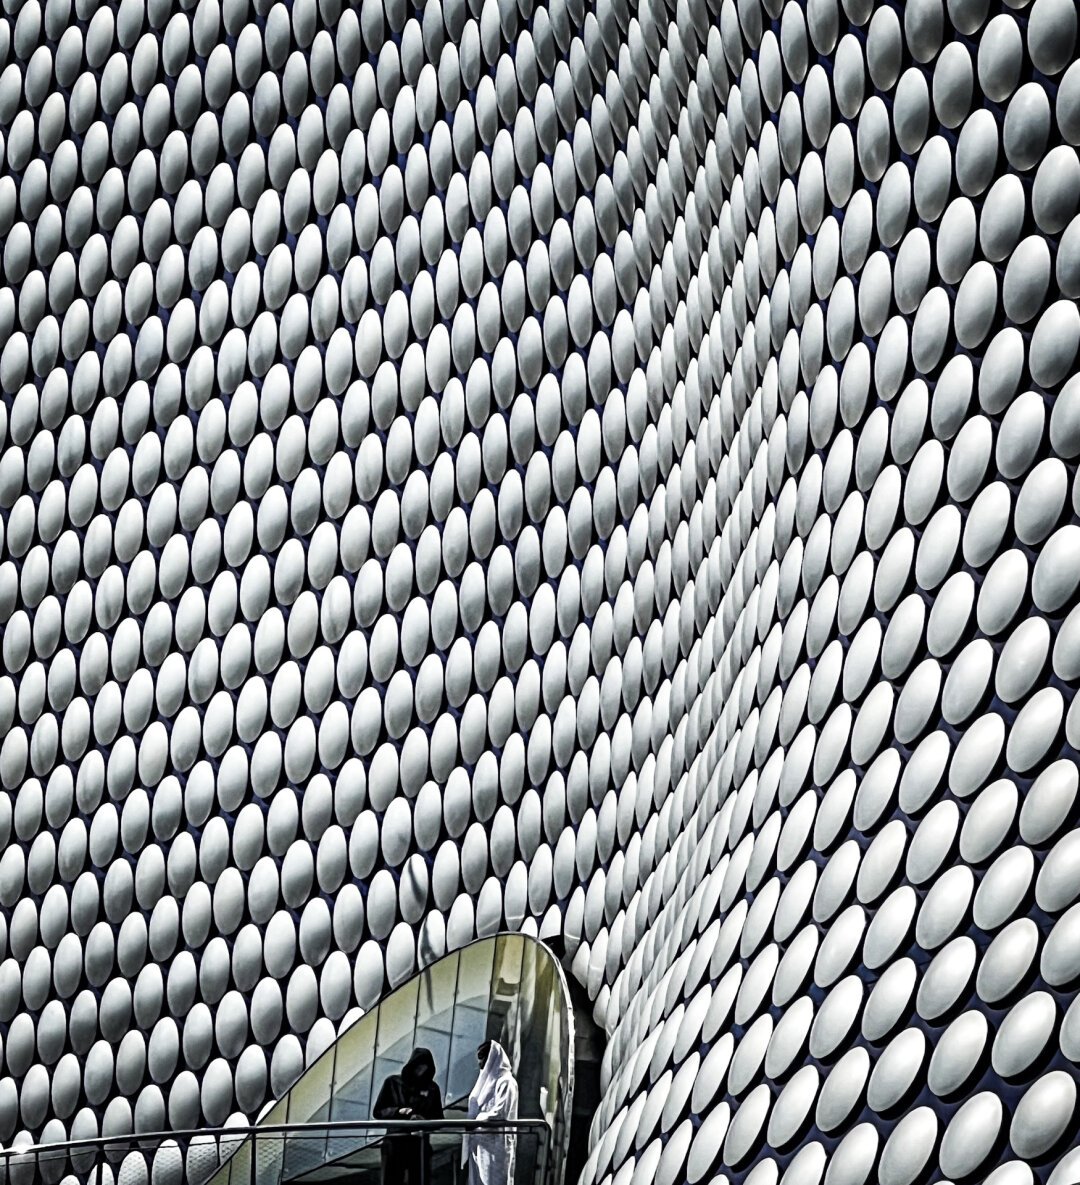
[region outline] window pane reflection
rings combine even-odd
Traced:
[[[486,1036],[499,1041],[507,1051],[513,1064],[520,1067],[523,1053],[520,1018],[522,955],[524,943],[519,936],[501,936],[496,939],[488,1030]]]
[[[372,1089],[373,1098],[377,1098],[379,1090],[387,1077],[400,1071],[408,1059],[414,1047],[413,1041],[416,1021],[419,984],[418,979],[414,978],[385,998],[376,1010],[378,1017],[378,1028]]]
[[[430,1049],[434,1057],[436,1066],[436,1079],[445,1103],[453,1098],[449,1091],[449,1075],[451,1052],[451,1036],[453,1031],[455,995],[460,960],[456,954],[439,961],[421,975],[419,982],[414,1046]]]
[[[330,1120],[347,1120],[370,1115],[372,1070],[372,1052],[374,1048],[378,1010],[365,1015],[348,1030],[339,1041],[335,1067],[335,1076]]]
[[[368,1013],[347,1030],[337,1043],[334,1084],[330,1110],[330,1120],[336,1122],[370,1117],[372,1098],[372,1085],[373,1055],[378,1017],[378,1011]],[[358,1131],[354,1133],[331,1133],[327,1145],[327,1159],[331,1161],[346,1155],[370,1140],[371,1136],[365,1132]]]
[[[447,1096],[452,1101],[466,1100],[477,1076],[476,1049],[486,1040],[495,944],[490,942],[480,942],[460,951]]]

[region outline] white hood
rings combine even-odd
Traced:
[[[518,1113],[518,1090],[509,1058],[503,1047],[493,1040],[485,1063],[469,1098],[468,1113],[470,1118],[485,1121],[515,1121]],[[510,1132],[494,1131],[468,1133],[463,1140],[463,1162],[469,1165],[469,1185],[512,1185],[516,1150],[516,1135]]]
[[[498,1042],[492,1041],[486,1062],[469,1097],[469,1116],[474,1119],[478,1113],[490,1112],[498,1094],[505,1096],[507,1081],[514,1082],[509,1056]]]

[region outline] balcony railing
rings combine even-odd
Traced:
[[[350,1185],[379,1185],[383,1142],[389,1137],[423,1142],[431,1155],[418,1157],[424,1174],[420,1185],[459,1185],[468,1178],[461,1164],[464,1136],[514,1136],[516,1168],[507,1185],[545,1185],[551,1179],[550,1130],[545,1120],[532,1119],[496,1123],[452,1118],[441,1120],[347,1121],[234,1127],[120,1135],[0,1150],[0,1185],[57,1185],[64,1180],[99,1181],[108,1178],[98,1170],[107,1165],[117,1181],[130,1185],[273,1185],[335,1181]]]

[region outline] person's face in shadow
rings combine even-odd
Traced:
[[[432,1082],[435,1076],[434,1067],[428,1059],[418,1059],[406,1067],[405,1074],[406,1079],[417,1086],[426,1087]]]
[[[492,1042],[486,1041],[477,1049],[477,1058],[478,1064],[481,1069],[485,1067],[490,1051]]]

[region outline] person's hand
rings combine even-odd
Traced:
[[[407,1107],[399,1108],[399,1115],[404,1118],[413,1118],[415,1113],[412,1108]]]

